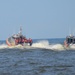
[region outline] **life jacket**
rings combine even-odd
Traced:
[[[15,39],[15,43],[18,44],[19,40],[18,42],[18,39]]]
[[[29,41],[26,39],[24,39],[24,42],[27,43]]]
[[[24,39],[22,39],[23,44],[24,43]]]
[[[32,42],[32,40],[33,39],[29,38],[29,42]]]
[[[21,42],[21,38],[19,38],[19,44]]]

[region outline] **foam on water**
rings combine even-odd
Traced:
[[[14,49],[12,48],[19,49],[36,49],[34,48],[38,49],[36,48],[44,49],[55,50],[59,50],[59,51],[72,49],[75,50],[75,45],[71,45],[67,48],[65,48],[63,44],[50,44],[48,40],[40,40],[42,41],[38,41],[32,44],[32,46],[24,46],[20,45],[14,46],[9,46],[5,44],[1,44],[0,47],[0,49],[6,49],[4,48]]]
[[[64,46],[61,44],[53,44],[55,45],[48,44],[50,43],[46,40],[42,40],[44,41],[39,41],[35,43],[32,44],[32,47],[41,48],[54,50],[64,50]]]
[[[71,49],[75,49],[75,44],[70,44],[69,48]]]
[[[44,49],[57,50],[64,50],[64,49],[63,45],[59,44],[55,44],[53,45],[48,42],[50,41],[44,40],[40,41],[37,42],[32,44],[32,46],[24,46],[20,45],[14,46],[8,46],[5,44],[0,45],[0,49],[4,49],[7,48],[11,49],[15,48],[16,50],[16,48],[21,49],[26,49],[24,48],[28,49],[32,49],[39,48]]]
[[[54,50],[65,50],[64,46],[61,44],[56,44],[51,47],[53,51]]]
[[[35,49],[33,47],[29,46],[25,46],[19,45],[13,46],[9,46],[5,44],[1,44],[0,47],[0,49]]]
[[[40,48],[44,48],[48,46],[49,46],[49,42],[45,40],[43,41],[39,41],[35,43],[32,44],[32,47]]]
[[[9,47],[5,44],[1,44],[0,47],[0,49],[4,49]]]
[[[9,46],[5,44],[1,44],[0,47],[0,49],[4,49],[9,48],[9,49],[16,48],[20,48],[24,47],[20,45],[14,46]]]

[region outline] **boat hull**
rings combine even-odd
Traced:
[[[26,42],[22,42],[16,43],[15,38],[14,40],[11,36],[10,38],[6,39],[6,44],[9,46],[15,46],[21,44],[19,45],[26,46],[31,46],[32,45],[32,41],[28,40]]]

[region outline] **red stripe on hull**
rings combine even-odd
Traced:
[[[6,41],[6,42],[8,46],[12,46],[11,45],[8,41],[8,38]]]

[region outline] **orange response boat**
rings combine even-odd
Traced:
[[[21,44],[19,45],[27,46],[31,46],[32,44],[32,39],[31,38],[27,39],[26,37],[22,35],[22,28],[20,28],[20,32],[17,34],[15,34],[10,37],[6,39],[6,44],[9,46],[15,46]]]

